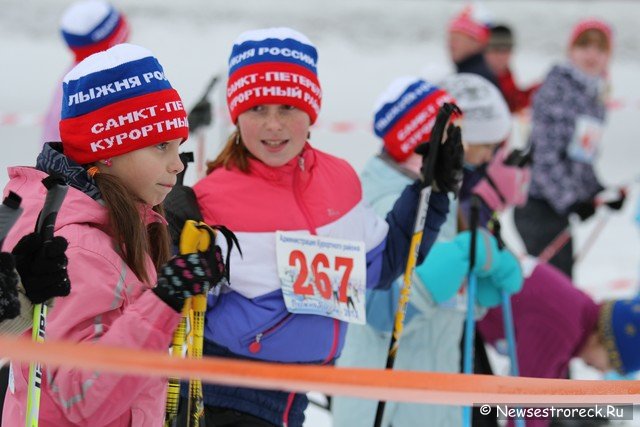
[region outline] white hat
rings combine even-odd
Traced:
[[[456,101],[463,113],[461,124],[463,142],[470,144],[489,144],[500,143],[507,139],[511,130],[512,120],[511,114],[507,104],[499,90],[488,80],[476,74],[462,73],[449,76],[440,83],[440,87],[447,91]]]

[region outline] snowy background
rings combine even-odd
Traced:
[[[114,4],[126,13],[132,29],[131,42],[145,46],[157,55],[174,87],[180,92],[187,107],[195,104],[212,75],[225,72],[225,63],[233,41],[241,31],[268,26],[290,26],[306,34],[318,46],[320,79],[323,89],[323,108],[318,124],[313,128],[311,141],[316,147],[347,159],[358,171],[381,146],[370,130],[373,102],[390,81],[401,75],[416,75],[436,79],[444,75],[450,67],[446,50],[446,24],[465,4],[460,1],[394,0],[323,0],[289,1],[245,0],[241,1],[187,0],[176,2],[152,0],[114,0]],[[496,22],[506,22],[516,30],[517,49],[514,61],[514,73],[521,84],[528,84],[542,78],[553,63],[563,59],[570,27],[581,17],[596,16],[609,20],[615,30],[614,60],[611,68],[612,96],[616,102],[610,113],[597,169],[604,183],[611,186],[631,183],[639,175],[640,141],[640,34],[637,30],[640,4],[632,1],[512,1],[485,1]],[[55,86],[70,65],[72,58],[58,33],[59,16],[70,1],[0,0],[0,187],[7,183],[6,166],[33,163],[41,144],[38,119],[46,109]],[[609,216],[603,232],[576,271],[577,283],[599,300],[636,294],[640,254],[639,234],[634,222],[638,193],[636,181],[623,212]],[[207,134],[208,157],[214,156],[222,141],[221,115],[226,114],[219,94],[214,94],[218,112],[217,123]],[[577,226],[577,248],[581,248],[587,237],[606,213],[601,212],[597,217]],[[313,410],[308,426],[329,426],[331,420],[320,411]],[[522,247],[511,226],[510,214],[505,216],[507,242],[517,249]],[[600,378],[596,373],[578,364],[573,368],[580,378]],[[513,143],[522,144],[521,133],[516,125]],[[194,149],[194,142],[188,142],[187,149]],[[505,364],[496,358],[499,367]]]

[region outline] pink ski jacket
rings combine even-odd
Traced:
[[[167,352],[173,332],[179,321],[179,315],[150,291],[148,285],[138,279],[116,252],[109,231],[109,222],[106,208],[84,193],[74,188],[70,188],[57,218],[55,234],[66,238],[70,244],[66,253],[69,260],[68,271],[71,283],[71,295],[57,299],[47,318],[46,341],[63,340]],[[44,366],[43,371],[39,426],[110,426],[156,427],[162,425],[166,391],[166,380],[141,376],[128,376],[80,370],[68,367],[56,368]],[[22,197],[23,214],[6,239],[3,250],[11,249],[22,236],[34,230],[36,219],[44,203],[46,189],[40,182],[47,174],[32,168],[18,167],[9,169],[10,182],[4,190],[5,196],[10,189]],[[4,405],[2,426],[24,426],[27,398],[27,384],[29,367],[27,363],[12,363],[12,376]],[[165,220],[149,209],[145,213],[147,223]],[[152,284],[157,280],[153,272]]]

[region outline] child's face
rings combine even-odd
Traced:
[[[457,63],[472,55],[481,51],[483,46],[480,42],[468,35],[455,31],[449,33],[449,38],[448,42],[450,55],[453,62]]]
[[[479,166],[488,163],[492,159],[495,150],[498,144],[464,144],[464,162],[468,165]]]
[[[599,335],[597,333],[593,333],[587,340],[583,348],[579,353],[579,357],[588,365],[603,372],[611,370],[611,366],[607,351],[600,339]]]
[[[484,56],[488,66],[498,77],[507,71],[511,60],[512,52],[510,48],[491,48],[486,50]]]
[[[238,116],[238,124],[244,145],[250,153],[268,166],[277,167],[284,165],[301,153],[309,133],[310,119],[307,113],[293,106],[278,104],[266,104],[254,107],[244,112]]]
[[[610,55],[608,51],[601,48],[594,43],[591,43],[583,46],[573,46],[569,51],[569,57],[572,63],[582,71],[587,74],[595,77],[604,75],[607,69],[609,63]]]
[[[155,206],[161,203],[176,183],[178,175],[184,168],[179,156],[180,138],[166,142],[142,148],[113,158],[111,166],[106,166],[101,163],[98,164],[101,173],[107,173],[119,177],[124,183],[141,201],[150,206]]]

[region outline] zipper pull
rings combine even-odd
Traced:
[[[255,340],[249,346],[249,351],[254,354],[259,352],[261,349],[261,345],[260,341],[264,333],[260,333],[256,335]]]
[[[305,169],[305,162],[303,157],[301,155],[298,160],[299,167],[303,172]]]

